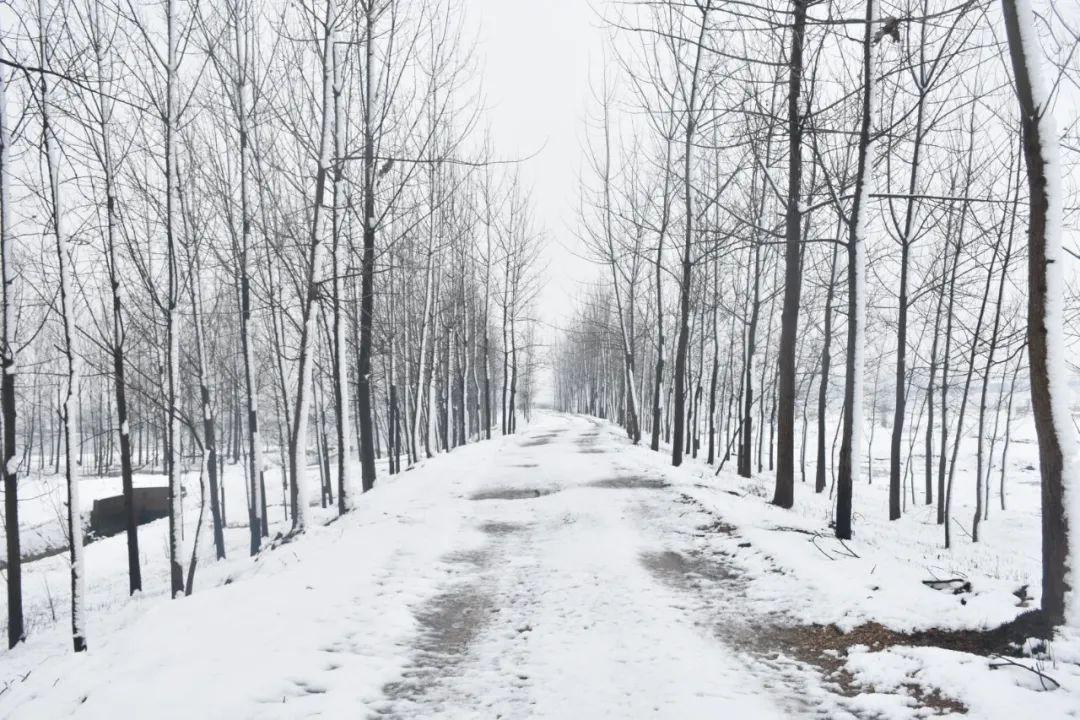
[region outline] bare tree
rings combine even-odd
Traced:
[[[1049,84],[1043,73],[1044,61],[1036,55],[1038,46],[1030,5],[1022,0],[1002,0],[1014,85],[1019,103],[1029,192],[1028,263],[1028,337],[1033,415],[1038,439],[1042,488],[1043,612],[1048,623],[1056,626],[1080,615],[1076,605],[1077,592],[1073,588],[1071,605],[1067,605],[1071,545],[1075,540],[1064,498],[1066,485],[1076,486],[1075,468],[1071,467],[1075,443],[1074,429],[1069,427],[1061,307],[1064,288],[1060,231],[1062,207],[1060,170],[1057,164],[1057,136],[1050,105]]]

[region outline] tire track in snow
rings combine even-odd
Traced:
[[[412,665],[400,679],[384,687],[388,698],[381,715],[393,717],[541,717],[632,717],[711,718],[723,710],[733,717],[780,717],[772,702],[761,693],[756,678],[740,679],[741,665],[732,663],[731,653],[688,620],[673,590],[658,581],[639,561],[640,540],[650,534],[642,530],[641,493],[652,495],[668,486],[656,477],[629,475],[617,467],[609,436],[598,423],[586,424],[578,418],[561,418],[572,432],[552,432],[549,427],[523,434],[516,451],[507,454],[504,481],[476,492],[467,508],[490,539],[469,575],[414,611],[421,629],[414,640]]]
[[[471,689],[475,684],[467,678],[481,673],[476,652],[477,639],[494,624],[506,625],[508,614],[505,610],[514,603],[500,589],[500,573],[505,565],[511,538],[531,529],[527,522],[502,519],[508,514],[503,508],[508,503],[528,501],[558,492],[559,487],[549,483],[530,483],[540,464],[510,455],[505,466],[508,483],[484,487],[469,495],[467,509],[475,512],[474,524],[489,538],[482,548],[451,553],[443,559],[454,566],[459,577],[438,594],[414,610],[418,628],[412,647],[412,659],[400,678],[384,685],[385,700],[376,707],[376,716],[386,718],[449,717],[474,717],[475,708],[485,703],[482,692]],[[557,428],[543,433],[524,433],[517,444],[532,459],[540,447],[548,445],[560,437],[562,430]],[[527,677],[510,674],[503,685],[513,690],[523,687]],[[523,690],[516,695],[526,699],[528,692]]]

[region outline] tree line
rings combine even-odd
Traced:
[[[19,522],[19,483],[30,474],[65,473],[71,566],[71,628],[75,651],[86,650],[80,475],[120,473],[125,507],[129,592],[142,590],[133,476],[162,472],[169,486],[170,595],[192,592],[200,537],[206,525],[218,559],[225,557],[226,518],[245,516],[253,556],[269,541],[271,515],[279,505],[287,541],[312,524],[311,497],[345,514],[376,482],[379,464],[391,475],[434,454],[497,433],[512,433],[533,402],[537,361],[534,314],[542,239],[514,158],[499,158],[484,122],[475,55],[455,0],[306,0],[256,1],[25,0],[4,6],[0,34],[0,270],[3,278],[0,394],[7,559],[8,636],[11,647],[24,639]],[[200,509],[194,537],[185,537],[181,512],[184,478],[198,482]],[[225,506],[224,468],[239,466],[247,500],[243,510]]]
[[[1050,627],[1080,614],[1069,602],[1069,549],[1077,547],[1064,496],[1076,488],[1074,427],[1068,402],[1067,332],[1072,336],[1064,229],[1077,212],[1075,175],[1077,116],[1068,114],[1080,80],[1080,25],[1057,3],[1039,7],[1011,0],[886,0],[741,2],[642,0],[609,10],[610,60],[595,85],[580,212],[582,239],[604,271],[569,323],[556,350],[556,400],[562,409],[610,417],[623,425],[632,441],[670,452],[673,466],[690,456],[746,476],[767,471],[776,478],[771,503],[789,509],[796,503],[796,478],[833,498],[832,529],[840,539],[852,538],[856,479],[888,482],[888,518],[898,520],[917,505],[933,505],[947,548],[957,527],[976,541],[995,504],[1005,509],[1011,430],[1028,389],[1039,449],[1042,490],[1043,616]],[[974,515],[959,519],[951,512],[963,438],[975,436]],[[888,478],[874,478],[868,453],[876,432],[889,434]]]

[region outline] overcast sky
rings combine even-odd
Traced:
[[[496,147],[502,156],[526,156],[540,150],[539,155],[522,166],[524,184],[532,188],[537,225],[546,235],[547,280],[537,306],[541,320],[557,325],[572,309],[584,282],[596,276],[596,267],[577,258],[573,232],[577,209],[577,192],[589,92],[589,77],[601,55],[604,33],[588,0],[464,0],[469,15],[467,27],[476,33],[478,62],[481,67],[490,121]]]

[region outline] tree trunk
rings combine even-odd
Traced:
[[[1077,492],[1074,467],[1075,433],[1069,422],[1062,309],[1064,286],[1061,240],[1061,173],[1057,150],[1057,139],[1041,59],[1033,56],[1039,49],[1031,6],[1024,0],[1002,0],[1015,87],[1019,102],[1029,189],[1028,338],[1032,408],[1038,439],[1042,488],[1043,614],[1051,626],[1080,620],[1080,591],[1069,584],[1072,521],[1065,504],[1066,485],[1070,492]]]
[[[313,212],[307,252],[307,265],[302,308],[299,364],[293,426],[293,439],[290,458],[293,504],[295,508],[292,526],[292,533],[302,533],[310,522],[309,498],[307,489],[306,466],[307,437],[311,386],[314,357],[316,318],[316,305],[321,295],[322,269],[324,249],[323,229],[325,218],[325,190],[331,162],[332,111],[333,101],[332,56],[334,44],[336,17],[335,0],[328,0],[322,24],[325,30],[322,42],[322,92],[321,125],[315,184]]]
[[[6,570],[8,643],[11,648],[25,639],[22,599],[22,583],[16,448],[17,419],[15,382],[17,375],[16,313],[14,288],[16,272],[12,255],[14,239],[10,222],[9,160],[10,138],[6,107],[7,87],[6,73],[0,73],[0,274],[2,278],[2,303],[0,341],[0,421],[2,425],[2,465],[0,469],[4,482],[5,516],[7,566]],[[44,441],[40,450],[44,454]]]
[[[860,467],[859,459],[862,428],[862,395],[864,299],[864,282],[865,242],[869,212],[867,206],[869,201],[872,163],[870,156],[873,83],[872,47],[873,26],[875,15],[874,0],[867,0],[863,44],[863,80],[860,127],[858,142],[858,167],[849,222],[848,257],[848,324],[846,358],[845,409],[838,473],[835,530],[836,538],[851,539],[852,500],[853,480]]]
[[[687,356],[688,352],[690,311],[689,300],[691,289],[693,223],[692,152],[697,119],[697,98],[699,87],[699,72],[707,23],[707,16],[712,2],[708,2],[704,5],[697,5],[702,14],[691,77],[685,123],[683,169],[685,215],[684,222],[684,240],[681,260],[679,326],[672,383],[674,387],[674,424],[672,446],[672,466],[681,466],[684,450],[685,432]]]
[[[335,405],[335,425],[337,454],[338,514],[349,512],[351,497],[350,485],[353,452],[352,443],[353,436],[350,421],[351,403],[348,384],[348,356],[345,333],[344,284],[345,263],[342,256],[346,253],[342,241],[342,220],[345,214],[346,194],[344,173],[345,137],[345,107],[342,97],[344,81],[339,55],[342,45],[335,44],[332,49],[333,75],[334,149],[332,229],[332,262],[333,266],[332,301],[333,398]]]
[[[826,293],[826,300],[824,312],[824,321],[823,342],[821,356],[821,366],[822,376],[818,394],[815,483],[815,493],[822,493],[826,486],[826,424],[827,396],[831,366],[831,354],[833,307],[835,292],[835,282],[839,243],[833,244],[829,281]]]
[[[802,162],[802,132],[799,102],[801,87],[804,39],[807,15],[807,0],[793,0],[793,20],[791,44],[788,60],[788,131],[789,151],[788,184],[785,215],[785,279],[779,352],[778,435],[776,477],[773,504],[790,509],[794,502],[794,452],[796,381],[796,353],[798,316],[801,292],[801,215],[800,210]]]
[[[176,246],[176,222],[178,182],[176,175],[176,140],[179,108],[178,97],[178,57],[176,0],[167,0],[167,97],[165,119],[165,231],[167,247],[167,263],[168,285],[165,306],[167,330],[165,368],[167,392],[166,399],[166,422],[167,444],[166,463],[169,480],[169,541],[171,594],[173,598],[180,597],[184,590],[183,555],[182,499],[179,415],[180,411],[179,306],[180,293]]]
[[[364,213],[361,303],[358,369],[360,381],[358,389],[360,415],[362,490],[366,492],[373,488],[376,476],[374,438],[372,425],[371,354],[374,298],[375,232],[376,228],[375,197],[374,119],[372,115],[373,94],[374,28],[374,3],[370,2],[364,6],[366,42],[364,125]]]

